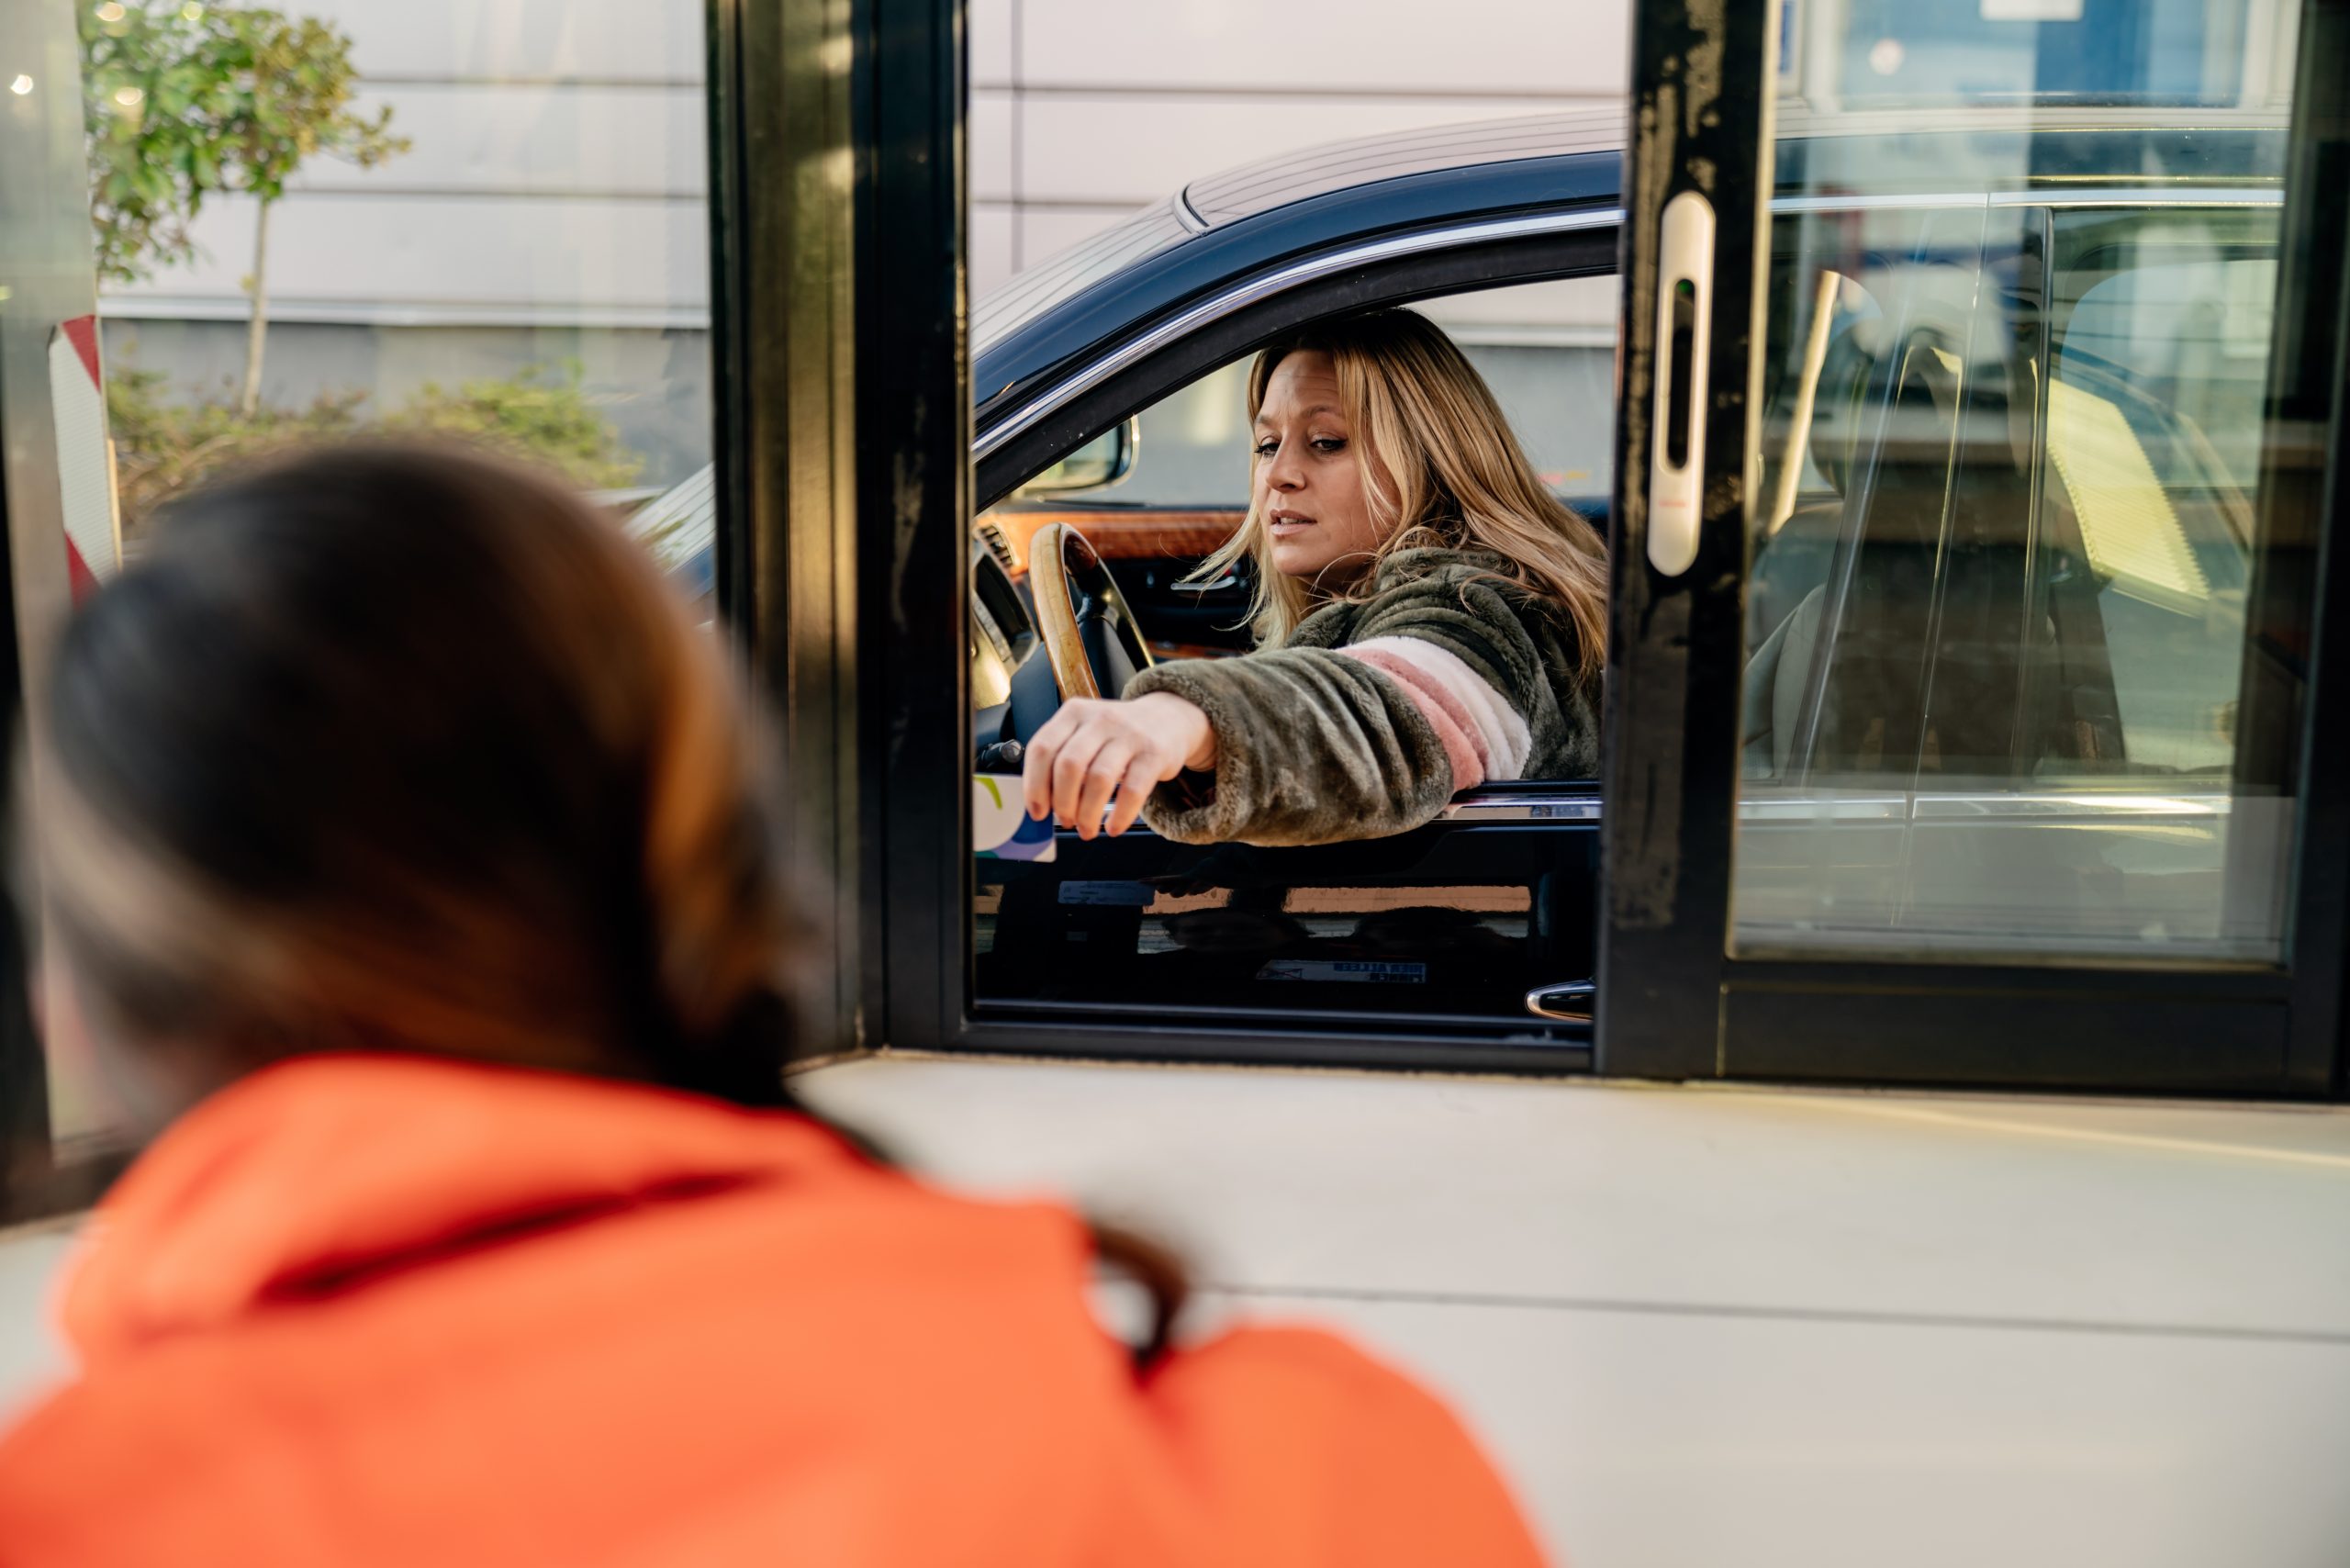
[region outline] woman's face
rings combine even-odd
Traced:
[[[1270,375],[1254,429],[1254,504],[1270,534],[1273,566],[1283,574],[1332,588],[1342,585],[1366,566],[1384,534],[1373,519],[1364,469],[1366,458],[1341,409],[1334,365],[1328,353],[1303,350],[1282,357]]]

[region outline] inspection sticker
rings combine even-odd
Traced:
[[[1147,908],[1155,902],[1156,890],[1149,883],[1131,880],[1069,880],[1061,882],[1057,890],[1058,902],[1065,905],[1092,905]]]
[[[1424,963],[1402,961],[1277,959],[1265,964],[1254,977],[1259,980],[1423,984],[1427,980],[1427,966]]]

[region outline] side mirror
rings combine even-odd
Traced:
[[[1086,491],[1114,486],[1126,478],[1133,469],[1139,445],[1139,417],[1131,417],[1080,446],[1021,486],[1014,498]]]

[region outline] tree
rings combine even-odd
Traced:
[[[293,176],[310,157],[323,152],[370,168],[408,149],[408,140],[390,134],[388,106],[369,118],[352,110],[356,77],[349,58],[351,39],[327,23],[256,7],[209,6],[197,0],[106,0],[91,8],[77,7],[85,57],[85,94],[93,149],[93,207],[98,228],[100,274],[125,282],[194,254],[188,228],[210,193],[233,190],[255,197],[257,207],[252,269],[245,282],[252,306],[241,409],[249,417],[258,409],[268,316],[267,267],[270,216]]]
[[[98,276],[106,281],[132,283],[196,254],[189,230],[207,194],[223,189],[236,97],[228,69],[217,56],[217,33],[200,26],[205,13],[201,5],[77,5]]]

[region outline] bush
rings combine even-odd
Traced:
[[[176,405],[162,396],[165,377],[160,372],[118,369],[107,376],[106,396],[111,436],[115,444],[122,525],[126,538],[136,538],[146,518],[156,509],[218,471],[267,458],[299,446],[352,436],[363,429],[357,411],[364,394],[327,394],[302,411],[263,409],[250,417],[239,411],[233,398]]]
[[[581,389],[581,367],[572,362],[560,367],[559,379],[544,380],[535,367],[512,379],[478,379],[464,382],[452,393],[431,382],[379,426],[385,432],[432,434],[458,438],[556,468],[584,489],[619,489],[632,484],[643,469],[643,460],[621,446],[612,429],[602,420]]]
[[[364,392],[328,392],[303,409],[261,409],[250,416],[239,411],[233,391],[181,403],[166,400],[162,373],[128,368],[114,369],[107,378],[107,406],[116,454],[124,534],[135,541],[151,511],[210,476],[310,444],[371,435],[426,435],[460,440],[553,468],[584,488],[619,488],[634,480],[643,465],[598,414],[582,388],[580,366],[571,363],[551,375],[535,366],[514,377],[473,379],[451,391],[429,383],[397,409],[376,420],[366,417]]]

